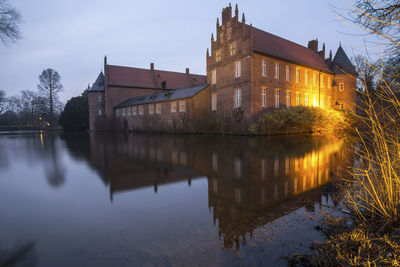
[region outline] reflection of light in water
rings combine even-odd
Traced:
[[[40,135],[41,145],[41,149],[45,148],[44,147],[43,135],[42,131],[40,131]]]

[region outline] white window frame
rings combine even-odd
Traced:
[[[116,109],[115,112],[116,117],[119,117],[120,115],[120,109]]]
[[[267,65],[267,61],[268,60],[264,59],[262,61],[262,76],[266,77],[267,75],[267,70],[268,72]]]
[[[135,106],[133,107],[132,108],[132,114],[133,116],[137,116],[137,107]]]
[[[127,116],[131,116],[131,107],[127,107]]]
[[[267,88],[262,88],[261,91],[261,101],[262,99],[261,103],[262,107],[267,107]]]
[[[100,93],[98,93],[97,99],[99,104],[103,103],[102,102],[102,94]]]
[[[286,107],[289,108],[291,107],[291,92],[290,90],[286,90]]]
[[[289,66],[286,66],[286,70],[285,71],[286,75],[285,79],[286,77],[286,81],[289,81],[290,79],[290,71]]]
[[[275,63],[275,79],[280,79],[280,65],[279,63]]]
[[[241,88],[235,88],[234,91],[234,108],[237,108],[241,107]]]
[[[295,104],[296,106],[300,106],[300,93],[301,92],[297,91],[295,93]]]
[[[280,106],[280,89],[275,89],[274,99],[275,103],[275,108],[279,108]]]
[[[185,101],[179,101],[179,112],[181,112],[181,113],[186,111],[185,105]]]
[[[125,117],[126,115],[126,108],[122,108],[122,114],[121,112],[122,117]]]
[[[217,109],[217,93],[212,93],[211,96],[211,109],[212,111],[216,111]]]
[[[144,107],[145,106],[142,105],[138,106],[139,115],[144,115]]]
[[[154,114],[154,105],[153,104],[149,104],[149,114],[152,115]]]
[[[177,111],[177,104],[175,101],[170,103],[171,109],[171,113],[176,113]]]
[[[161,114],[161,103],[157,103],[156,106],[156,114]]]
[[[237,61],[235,61],[235,78],[237,78],[241,76],[241,61],[239,60]]]
[[[101,116],[102,114],[102,107],[100,106],[98,106],[98,116]]]
[[[217,76],[216,69],[213,69],[211,72],[211,82],[213,85],[216,84],[217,80]]]

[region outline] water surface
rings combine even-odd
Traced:
[[[314,227],[320,210],[332,203],[327,185],[334,174],[340,171],[345,161],[342,141],[333,137],[296,137],[252,138],[248,137],[92,134],[5,133],[0,136],[0,263],[14,263],[18,266],[177,266],[287,265],[282,257],[307,252],[312,241],[324,238]]]

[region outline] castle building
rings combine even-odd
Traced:
[[[168,129],[184,122],[196,120],[197,115],[208,113],[222,118],[231,116],[234,110],[240,109],[248,122],[254,116],[263,112],[268,108],[288,108],[296,106],[304,106],[325,108],[355,110],[357,72],[342,47],[339,47],[333,59],[331,50],[328,58],[325,58],[325,44],[318,51],[318,40],[311,40],[306,47],[261,30],[246,24],[244,12],[240,21],[237,4],[233,17],[231,4],[222,10],[221,25],[218,18],[216,25],[216,35],[211,34],[211,50],[206,50],[207,76],[189,74],[189,69],[182,73],[155,70],[152,63],[149,70],[108,65],[106,59],[104,64],[105,76],[101,73],[89,91],[90,130],[103,129],[122,121],[125,129],[135,130]]]

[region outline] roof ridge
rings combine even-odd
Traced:
[[[132,69],[139,70],[151,71],[151,69],[141,68],[127,66],[115,65],[109,64],[106,66],[116,67]],[[182,74],[186,74],[186,72],[182,72],[172,71],[164,70],[154,69],[154,71],[164,72],[169,73]],[[191,73],[188,75],[202,76],[206,77],[206,75],[201,74],[197,74]]]

